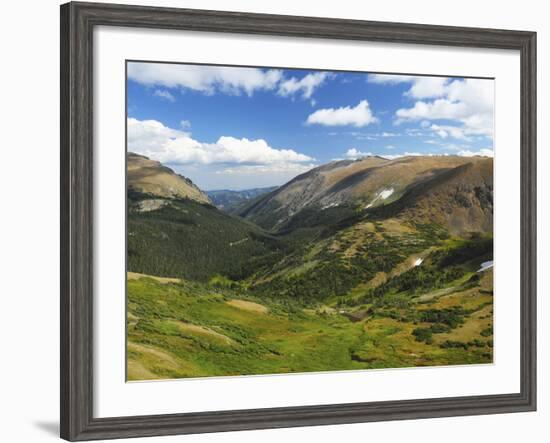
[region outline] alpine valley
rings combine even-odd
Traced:
[[[142,155],[127,154],[128,209],[128,280],[127,284],[128,380],[238,375],[486,363],[493,362],[493,159],[488,157],[412,156],[390,160],[376,156],[331,162],[305,172],[280,187],[237,191],[202,191],[191,180]]]

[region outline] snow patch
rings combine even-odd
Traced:
[[[367,209],[371,207],[379,200],[384,200],[390,197],[394,192],[394,188],[387,188],[389,189],[384,189],[380,191],[376,194],[376,196],[365,208]]]
[[[384,200],[391,196],[394,192],[394,189],[392,188],[383,190],[379,193],[379,197]]]
[[[486,261],[482,263],[480,269],[476,272],[483,272],[493,267],[494,263],[493,260],[489,260],[491,261]]]

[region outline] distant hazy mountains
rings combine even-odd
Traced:
[[[374,278],[379,283],[408,267],[409,261],[427,256],[434,247],[442,248],[446,239],[492,238],[493,220],[493,158],[480,157],[434,156],[411,157],[389,160],[379,157],[367,157],[359,160],[331,162],[304,173],[278,188],[203,192],[189,180],[157,162],[135,154],[128,154],[128,269],[133,272],[203,281],[219,275],[241,282],[263,294],[284,294],[289,297],[320,298],[343,294]],[[483,240],[481,249],[472,253],[481,260],[491,260],[489,241]]]
[[[274,186],[275,187],[257,188],[237,191],[231,190],[216,190],[206,191],[206,193],[215,206],[227,212],[232,212],[236,210],[244,204],[264,194],[274,191],[278,187]]]

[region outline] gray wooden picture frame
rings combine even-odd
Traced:
[[[61,6],[61,271],[61,437],[70,441],[228,431],[454,416],[532,411],[536,409],[536,33],[531,32],[304,17],[88,3],[69,3]],[[224,32],[310,38],[319,38],[519,50],[521,61],[521,305],[521,393],[410,400],[175,414],[97,418],[93,416],[93,212],[93,102],[92,80],[93,28],[100,25],[145,28]]]

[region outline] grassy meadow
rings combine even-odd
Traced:
[[[272,191],[246,203],[239,215],[219,210],[214,205],[182,196],[165,197],[148,189],[128,191],[128,211],[127,366],[128,380],[143,380],[200,377],[491,363],[493,359],[493,269],[482,264],[493,262],[491,163],[477,158],[473,163],[441,171],[429,182],[422,174],[418,184],[392,194],[386,203],[373,207],[357,200],[337,201],[324,205],[310,204],[286,218]],[[389,162],[388,178],[400,176],[392,168],[397,167],[410,174],[411,167],[424,162],[461,162],[465,160],[441,158]],[[340,166],[329,165],[328,171],[350,174],[361,162]],[[370,159],[359,180],[352,174],[353,185],[384,171],[369,169]],[[310,186],[298,184],[298,203]],[[288,196],[289,190],[283,187],[280,193]]]
[[[431,291],[412,293],[393,283],[395,277],[387,279],[385,292],[380,296],[359,286],[345,299],[306,304],[290,302],[287,298],[284,303],[256,296],[253,291],[221,277],[213,278],[207,283],[129,273],[128,284],[128,380],[147,380],[192,377],[260,374],[464,364],[492,362],[492,271],[477,272],[478,259],[461,265],[462,272],[456,278],[437,285]],[[416,266],[401,274],[415,272]]]

